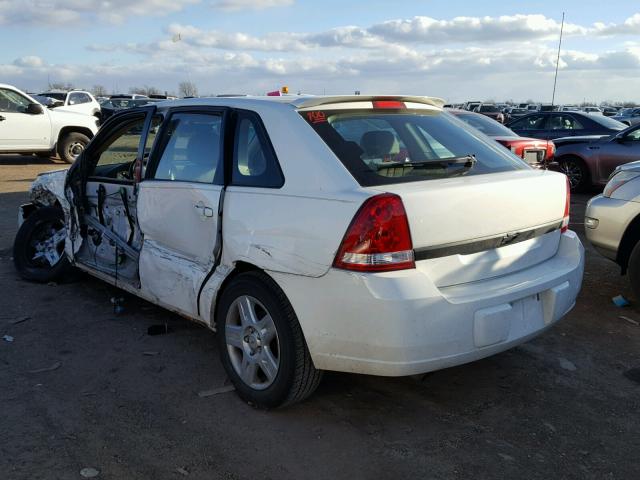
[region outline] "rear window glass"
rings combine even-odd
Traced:
[[[332,150],[359,183],[364,186],[370,186],[453,177],[457,176],[487,174],[529,168],[523,161],[492,140],[451,115],[440,111],[411,110],[386,112],[375,110],[323,110],[305,111],[300,113]]]
[[[516,136],[516,134],[508,128],[497,122],[485,116],[474,114],[456,114],[457,118],[477,129],[489,136]]]
[[[595,122],[607,128],[615,130],[622,130],[628,127],[628,126],[618,121],[605,116],[596,115],[596,116],[588,117]]]

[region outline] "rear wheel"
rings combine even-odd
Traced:
[[[83,152],[90,140],[86,135],[76,132],[70,132],[63,136],[58,145],[58,153],[61,159],[68,163],[73,163],[78,156]]]
[[[265,274],[258,272],[250,272],[237,275],[222,293],[217,310],[217,322],[219,345],[222,362],[239,395],[245,400],[266,408],[280,407],[303,400],[314,392],[320,381],[322,372],[315,369],[309,354],[304,337],[293,308],[280,288]]]
[[[66,236],[66,230],[63,212],[57,207],[44,207],[36,210],[27,218],[21,226],[14,241],[13,252],[14,264],[20,275],[27,280],[39,282],[47,282],[60,279],[69,268],[69,262],[64,252],[64,247]]]
[[[579,192],[585,189],[590,183],[590,175],[586,166],[582,160],[576,157],[568,157],[570,156],[557,159],[557,161],[560,167],[560,171],[568,177],[572,193],[573,192]]]

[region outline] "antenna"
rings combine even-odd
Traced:
[[[562,41],[564,21],[565,17],[565,11],[562,14],[562,19],[558,49],[556,64],[554,82],[552,98],[551,106],[553,111],[553,105],[554,107],[556,89],[558,72],[560,54]]]

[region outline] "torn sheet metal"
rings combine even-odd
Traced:
[[[30,193],[30,197],[33,203],[40,206],[52,206],[59,203],[65,212],[69,211],[70,206],[64,194],[64,188],[66,176],[68,169],[43,173],[37,176],[31,186]]]
[[[81,240],[76,229],[70,229],[71,210],[69,201],[65,195],[65,185],[68,169],[62,169],[40,174],[36,178],[32,184],[30,190],[30,198],[33,204],[41,207],[58,205],[62,208],[65,218],[65,222],[68,232],[65,242],[65,251],[68,257],[72,259],[74,255],[78,250],[81,244]]]

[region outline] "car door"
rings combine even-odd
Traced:
[[[615,136],[601,146],[598,156],[598,170],[600,183],[605,183],[609,176],[617,166],[636,160],[640,160],[640,124],[634,128],[627,130],[622,134]]]
[[[42,113],[34,114],[27,113],[27,106],[33,102],[27,97],[12,89],[0,88],[0,151],[18,151],[45,150],[50,148],[51,126],[48,113],[45,108]]]
[[[143,237],[137,221],[136,201],[141,168],[155,138],[155,125],[159,124],[161,117],[155,114],[155,106],[125,112],[105,125],[79,159],[70,169],[68,177],[75,198],[82,199],[74,205],[80,225],[80,245],[74,249],[76,263],[110,277],[117,283],[139,287],[138,263]],[[70,225],[71,237],[75,236],[73,225]]]
[[[542,139],[547,139],[545,128],[547,121],[547,115],[541,114],[531,114],[520,118],[509,124],[509,128],[521,136]]]
[[[219,226],[219,208],[224,182],[223,162],[225,109],[200,107],[196,109],[181,108],[172,110],[162,126],[159,140],[151,156],[144,180],[139,185],[137,204],[137,217],[144,240],[140,255],[140,284],[146,296],[157,299],[163,305],[192,317],[198,317],[198,295],[203,282],[215,267],[220,249]]]

